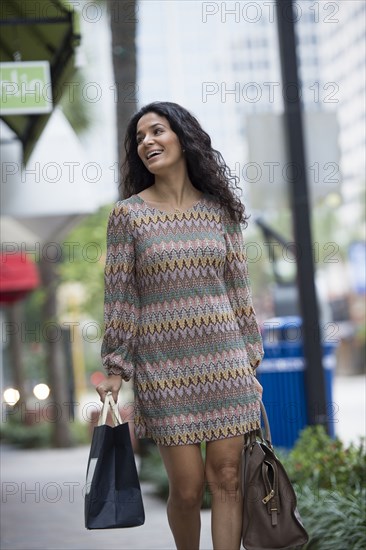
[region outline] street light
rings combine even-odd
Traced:
[[[20,398],[20,394],[18,390],[13,388],[7,388],[3,393],[3,398],[7,405],[14,406],[16,405]]]
[[[42,400],[43,400],[47,399],[50,393],[50,389],[48,385],[43,383],[41,383],[36,385],[33,389],[33,393],[37,399]]]

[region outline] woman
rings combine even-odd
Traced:
[[[175,103],[155,102],[142,108],[130,121],[125,140],[126,157],[123,173],[124,200],[118,202],[110,215],[107,236],[108,247],[105,274],[105,334],[102,346],[103,363],[109,377],[96,388],[103,402],[106,391],[111,391],[116,401],[123,380],[134,379],[135,399],[135,429],[137,437],[151,437],[159,448],[169,479],[168,519],[178,550],[198,550],[200,535],[200,511],[205,484],[208,483],[212,496],[212,536],[214,549],[237,550],[240,546],[242,515],[242,500],[240,492],[240,463],[244,434],[259,427],[259,399],[261,388],[254,375],[263,355],[262,341],[252,303],[240,223],[247,223],[244,208],[230,187],[233,179],[220,153],[212,148],[210,138],[188,111]],[[206,460],[204,464],[199,445],[206,441]]]

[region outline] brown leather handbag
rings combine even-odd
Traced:
[[[301,547],[308,542],[309,537],[302,523],[297,507],[297,500],[293,487],[283,466],[275,454],[272,444],[270,428],[265,408],[261,400],[261,409],[265,432],[259,430],[246,435],[242,457],[242,486],[244,502],[243,513],[242,544],[245,550],[288,550]]]

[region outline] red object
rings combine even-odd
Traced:
[[[37,267],[35,263],[29,259],[23,254],[1,254],[0,259],[0,303],[11,303],[21,299],[30,291],[38,287],[40,283]]]
[[[96,371],[91,374],[90,379],[91,383],[95,386],[98,386],[106,377],[103,373],[99,371]]]

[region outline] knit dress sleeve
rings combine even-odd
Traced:
[[[226,244],[226,258],[224,272],[224,276],[227,294],[244,340],[245,346],[250,364],[254,370],[258,367],[264,355],[262,336],[260,331],[252,301],[251,290],[243,237],[240,223],[231,220],[227,214],[224,218],[224,233]]]
[[[136,282],[134,242],[129,220],[127,206],[118,203],[109,215],[107,231],[107,251],[104,275],[105,288],[104,293],[104,335],[101,350],[103,366],[109,375],[114,374],[121,375],[123,379],[127,381],[134,375],[134,352],[138,328],[139,306],[139,296]]]

